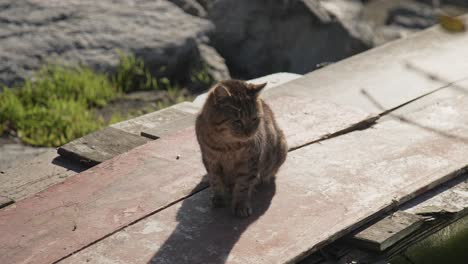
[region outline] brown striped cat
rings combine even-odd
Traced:
[[[209,91],[207,99],[196,121],[196,129],[197,139],[201,149],[203,162],[208,174],[212,195],[212,203],[214,207],[224,206],[230,200],[233,213],[240,217],[246,217],[252,214],[251,201],[252,192],[257,184],[273,180],[279,168],[286,159],[287,151],[287,144],[283,133],[276,123],[272,109],[258,96],[267,83],[256,85],[237,80],[227,80],[217,84]]]

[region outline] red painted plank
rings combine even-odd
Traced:
[[[193,191],[205,173],[194,134],[194,128],[190,127],[171,136],[148,143],[79,174],[32,197],[22,200],[0,212],[0,263],[48,263],[56,261],[109,234],[131,223],[184,197]],[[318,102],[290,97],[286,98],[271,99],[271,103],[278,114],[280,122],[293,145],[306,143],[320,138],[323,133],[333,133],[336,129],[350,126],[366,117],[365,113]],[[327,113],[320,113],[321,106],[327,109]],[[308,125],[303,128],[300,124]]]
[[[276,185],[257,193],[261,198],[255,199],[254,215],[247,219],[232,218],[228,210],[214,210],[210,208],[208,191],[204,190],[101,241],[66,259],[62,263],[82,263],[86,261],[101,263],[150,263],[293,263],[319,247],[343,235],[378,214],[393,208],[399,203],[405,202],[415,194],[456,176],[458,171],[463,170],[468,163],[468,107],[468,98],[443,103],[406,118],[402,121],[390,121],[379,124],[373,128],[351,133],[299,149],[290,153],[285,164],[280,170]]]

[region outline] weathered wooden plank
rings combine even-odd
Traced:
[[[55,185],[31,198],[25,199],[0,212],[0,263],[21,262],[48,263],[56,261],[125,226],[145,216],[163,208],[208,185],[201,180],[205,172],[202,164],[193,126],[181,131],[143,145],[68,179],[60,185]],[[338,127],[344,129],[365,118],[367,114],[347,108],[331,110],[330,104],[326,109],[336,116],[317,113],[310,115],[310,110],[317,106],[295,98],[291,97],[289,102],[279,97],[280,103],[275,106],[276,111],[284,113],[281,123],[289,141],[299,146],[321,138],[323,133],[333,133]],[[296,125],[298,120],[302,120],[301,124],[307,124],[307,128]],[[271,104],[275,105],[274,100],[270,99]],[[288,112],[292,118],[288,121]]]
[[[192,103],[188,102],[182,102],[182,103],[171,106],[167,108],[144,115],[126,121],[120,122],[110,126],[139,136],[143,130],[151,129],[157,127],[162,126],[194,114],[199,110],[199,107]]]
[[[94,132],[83,137],[72,141],[58,148],[58,154],[68,159],[77,161],[83,164],[92,166],[126,152],[136,147],[146,143],[151,140],[146,138],[131,134],[115,128],[108,127],[101,130]]]
[[[182,130],[191,126],[194,126],[196,118],[196,116],[195,115],[191,115],[186,117],[182,119],[174,120],[173,122],[160,126],[155,127],[151,129],[143,130],[141,133],[142,136],[152,139],[157,139]]]
[[[55,149],[50,149],[44,153],[30,160],[22,162],[20,165],[6,170],[0,174],[0,196],[4,196],[16,201],[32,195],[45,189],[50,186],[63,181],[67,178],[86,169],[86,167],[79,164],[67,161],[62,158],[57,154]]]
[[[468,142],[454,137],[468,134],[468,111],[465,107],[468,98],[444,103],[405,117],[414,123],[390,121],[375,125],[372,129],[357,131],[292,151],[279,173],[275,186],[258,193],[262,198],[255,199],[255,214],[247,219],[232,218],[227,210],[211,210],[208,191],[204,190],[158,213],[152,215],[112,235],[66,259],[62,263],[81,263],[87,260],[93,262],[138,263],[146,262],[157,263],[290,263],[298,260],[322,246],[340,237],[378,215],[424,192],[442,182],[457,176],[468,164],[467,152]]]
[[[357,244],[366,249],[377,251],[383,251],[396,243],[416,230],[422,225],[424,221],[422,217],[401,211],[396,212],[387,216],[368,227],[360,231],[353,236],[351,242]]]
[[[442,185],[437,188],[418,197],[417,197],[406,204],[402,206],[402,210],[409,213],[432,216],[436,216],[440,214],[459,214],[468,211],[468,174],[466,174],[452,181]]]
[[[360,110],[349,107],[345,107],[324,101],[317,100],[309,97],[297,97],[285,95],[281,96],[276,96],[266,99],[273,111],[279,124],[284,129],[290,148],[296,148],[304,144],[327,137],[335,133],[359,123],[374,120],[374,117]],[[195,116],[189,116],[175,122],[143,131],[142,135],[152,139],[156,139],[181,130],[195,124]],[[336,116],[341,116],[337,120]]]
[[[404,204],[400,208],[401,212],[408,214],[417,215],[422,214],[426,220],[423,225],[410,234],[397,241],[393,245],[383,252],[376,252],[363,249],[353,243],[353,239],[345,238],[331,244],[321,249],[321,253],[314,254],[300,262],[300,264],[330,264],[323,256],[332,256],[333,263],[387,263],[390,258],[403,252],[409,247],[463,217],[468,214],[468,174],[465,173],[445,183],[444,183],[413,199]],[[370,223],[366,228],[373,228],[374,223]]]

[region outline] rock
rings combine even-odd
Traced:
[[[408,35],[433,25],[437,22],[435,10],[429,5],[410,0],[389,1],[383,0],[372,0],[364,6],[358,19],[362,23],[367,24],[372,30],[372,39],[373,45],[380,45],[398,38],[404,37]]]
[[[424,3],[424,1],[406,0],[397,0],[393,1],[383,0],[372,0],[368,1],[350,0],[324,0],[319,3],[324,8],[341,22],[352,35],[360,39],[369,45],[374,46],[380,45],[399,38],[408,36],[413,33],[431,26],[437,23],[437,17],[439,10],[432,7],[432,4]],[[463,13],[464,9],[460,7],[446,6],[445,1],[441,1],[442,5],[440,7],[444,13],[451,15],[458,15]]]
[[[179,7],[187,13],[195,16],[202,17],[206,16],[206,12],[204,8],[201,4],[194,0],[168,0],[173,3]]]
[[[199,48],[201,58],[207,68],[207,70],[212,77],[217,81],[228,79],[230,78],[229,70],[226,65],[224,58],[220,56],[216,50],[212,47],[206,44],[199,44],[198,48]]]
[[[448,5],[464,7],[468,7],[468,1],[464,0],[435,0],[437,1],[431,0],[417,0],[417,1],[425,3],[429,5],[431,5],[435,4],[440,6],[441,5]]]
[[[211,22],[187,14],[170,2],[163,0],[158,1],[148,0],[62,0],[39,0],[17,1],[10,0],[0,3],[0,62],[0,83],[10,86],[23,80],[48,60],[63,62],[80,63],[101,71],[111,71],[119,61],[116,51],[121,50],[143,58],[148,68],[155,72],[164,66],[168,77],[179,80],[189,79],[190,66],[195,62],[202,63],[201,51],[198,46],[214,28]]]
[[[334,19],[321,6],[310,0],[284,0],[280,1],[266,0],[219,0],[211,3],[208,13],[208,17],[216,26],[215,34],[211,35],[212,44],[225,59],[231,72],[235,77],[250,78],[265,75],[269,73],[284,71],[298,73],[306,73],[315,69],[316,65],[320,63],[340,60],[369,48],[366,43],[352,35],[339,21]]]

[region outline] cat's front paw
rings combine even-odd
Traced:
[[[249,202],[240,202],[233,205],[233,212],[235,216],[244,218],[250,216],[252,213],[252,209]]]

